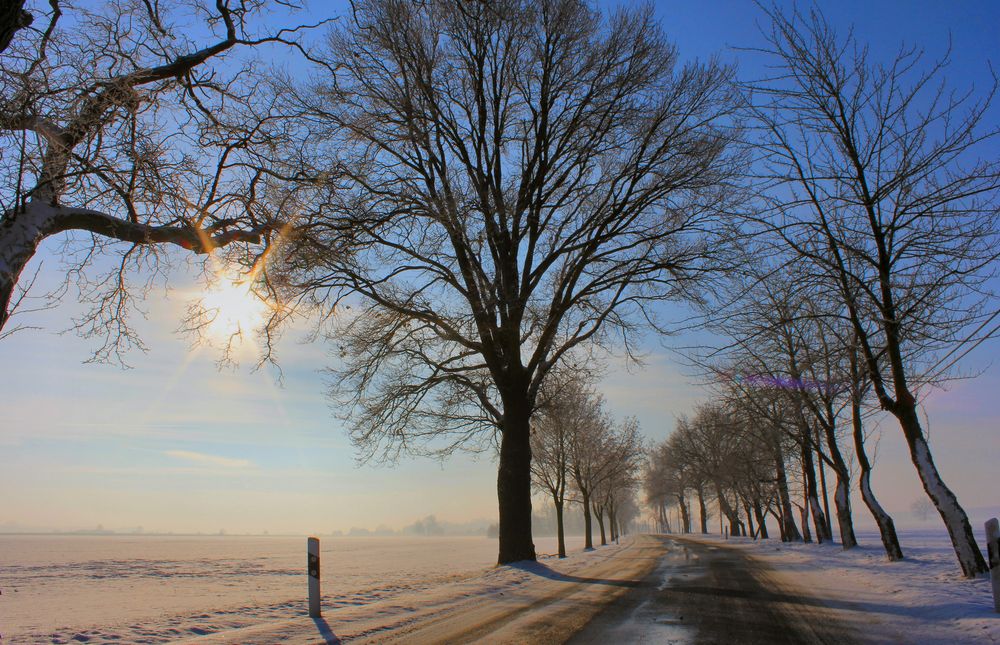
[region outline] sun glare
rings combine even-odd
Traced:
[[[236,336],[248,337],[263,323],[267,308],[266,304],[250,289],[250,280],[240,280],[224,275],[218,278],[202,299],[207,329],[210,335],[218,340],[229,340]]]

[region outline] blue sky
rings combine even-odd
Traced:
[[[329,363],[324,346],[302,344],[299,332],[290,333],[278,347],[285,380],[280,386],[269,371],[251,371],[252,359],[236,370],[217,370],[218,349],[196,348],[175,333],[196,284],[181,262],[168,293],[155,289],[146,304],[150,316],[140,326],[150,352],[129,355],[130,370],[85,362],[93,348],[90,342],[62,332],[80,309],[72,300],[26,321],[43,327],[0,341],[0,474],[6,501],[0,509],[0,528],[143,528],[148,531],[323,532],[384,523],[398,527],[431,513],[453,522],[495,516],[495,467],[489,456],[457,456],[443,463],[424,459],[405,460],[393,468],[356,465],[354,453],[325,397],[326,383],[320,371]],[[903,40],[925,47],[931,56],[943,53],[951,35],[953,61],[948,76],[953,85],[985,87],[989,81],[987,60],[1000,61],[996,27],[1000,22],[1000,2],[888,2],[871,0],[823,4],[829,18],[842,26],[854,21],[858,37],[871,43],[875,56],[891,55]],[[968,370],[986,369],[980,377],[931,395],[927,402],[928,425],[939,466],[965,506],[976,508],[996,503],[989,482],[995,470],[1000,420],[992,401],[1000,387],[995,361],[1000,345],[981,346],[965,363]],[[658,342],[649,341],[646,369],[629,374],[616,360],[601,387],[616,415],[635,414],[650,439],[662,440],[679,414],[688,413],[703,394]],[[755,24],[762,14],[746,1],[656,2],[664,28],[685,58],[719,55],[738,62],[743,73],[754,77],[761,69],[759,60],[724,48],[760,44]],[[889,509],[903,514],[920,492],[896,425],[883,420],[874,485]],[[50,240],[35,262],[44,262],[42,280],[53,287],[60,279],[53,255],[59,241]]]

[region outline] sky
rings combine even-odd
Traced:
[[[300,329],[289,332],[278,347],[284,378],[279,384],[271,370],[252,370],[255,347],[246,344],[239,368],[218,369],[219,348],[196,346],[175,331],[197,289],[193,272],[182,265],[172,275],[171,290],[155,289],[147,300],[148,317],[139,326],[149,353],[134,352],[126,358],[132,369],[86,362],[95,344],[64,331],[81,309],[72,299],[21,322],[38,326],[0,342],[0,489],[4,490],[0,530],[138,529],[148,532],[321,533],[385,524],[397,528],[429,514],[454,522],[496,517],[495,464],[489,455],[458,455],[443,462],[408,457],[392,467],[360,464],[326,396],[327,382],[321,371],[333,361],[321,343],[305,343]],[[842,29],[854,23],[856,36],[871,43],[874,55],[891,55],[902,41],[925,47],[931,57],[943,53],[951,39],[950,83],[983,88],[989,83],[988,60],[1000,61],[995,28],[1000,22],[1000,2],[851,1],[822,4],[829,18]],[[925,407],[932,447],[943,476],[967,508],[978,509],[996,504],[993,482],[1000,418],[993,400],[1000,388],[1000,343],[986,344],[969,356],[963,368],[982,375],[929,395]],[[600,388],[615,416],[636,415],[650,441],[663,440],[680,414],[687,414],[706,396],[695,375],[687,373],[668,346],[689,340],[682,337],[664,340],[647,338],[645,368],[629,370],[614,357]],[[726,48],[759,45],[760,11],[747,1],[655,2],[666,33],[686,59],[715,56],[737,62],[743,74],[753,76],[762,71],[759,59]],[[903,521],[910,505],[921,493],[897,425],[882,419],[873,486],[885,505]],[[34,263],[41,263],[39,292],[58,283],[57,240],[48,240]],[[856,502],[858,520],[865,522],[863,507]]]

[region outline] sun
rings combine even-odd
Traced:
[[[263,324],[267,310],[267,305],[251,288],[251,280],[235,278],[230,275],[220,275],[204,295],[201,301],[205,323],[205,327],[211,336],[219,340],[229,341],[236,336],[246,338]]]

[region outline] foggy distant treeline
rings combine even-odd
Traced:
[[[464,536],[485,535],[490,522],[486,519],[479,519],[461,523],[456,523],[438,520],[435,515],[429,515],[397,530],[383,524],[373,529],[361,527],[353,527],[346,531],[335,531],[331,534],[335,536],[360,537],[375,536],[379,537],[398,536]]]
[[[461,523],[450,522],[437,519],[435,515],[429,515],[399,529],[394,529],[384,524],[372,529],[361,527],[353,527],[346,531],[335,531],[331,534],[335,536],[358,537],[425,536],[430,537],[453,536],[477,536],[496,537],[497,524],[486,519],[479,519]],[[548,537],[556,535],[556,520],[554,508],[549,504],[536,503],[532,516],[532,532],[534,536]],[[566,533],[572,535],[582,534],[584,530],[583,512],[576,508],[577,512],[569,511],[565,518]]]

